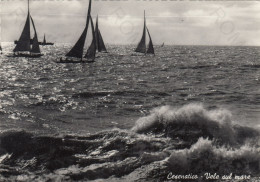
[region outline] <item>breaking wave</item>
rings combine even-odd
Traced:
[[[150,114],[137,120],[136,123],[131,130],[127,130],[115,129],[82,136],[69,135],[65,136],[41,136],[23,131],[5,131],[0,134],[0,181],[45,181],[49,180],[86,181],[102,179],[109,181],[156,181],[167,180],[168,173],[177,174],[195,174],[200,176],[207,172],[208,173],[248,175],[252,178],[260,175],[260,148],[259,131],[251,128],[238,125],[233,122],[231,113],[223,109],[208,110],[202,104],[191,104],[178,108],[174,108],[170,106],[165,106],[153,109]]]
[[[205,109],[202,104],[190,104],[184,106],[180,108],[174,108],[170,106],[165,106],[153,109],[149,115],[145,117],[140,118],[136,123],[132,130],[138,133],[151,133],[156,134],[174,139],[178,138],[190,144],[194,144],[201,137],[213,139],[222,144],[232,144],[230,145],[240,144],[250,137],[250,138],[254,137],[259,136],[259,131],[257,131],[248,127],[243,127],[236,124],[232,122],[232,115],[229,111],[224,109],[208,110]]]

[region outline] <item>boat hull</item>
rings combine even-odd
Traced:
[[[22,53],[18,54],[9,55],[6,57],[19,57],[32,58],[38,58],[44,55],[42,54],[25,54]]]
[[[48,45],[54,45],[54,43],[48,42],[47,43],[39,42],[39,45],[43,45],[41,46]],[[32,46],[33,42],[33,39],[30,39],[30,43]],[[15,39],[14,44],[17,44],[19,42],[16,40]]]
[[[135,52],[130,55],[132,56],[152,56],[150,57],[155,56],[155,54],[149,53],[143,53]]]
[[[68,59],[64,59],[60,58],[56,63],[64,63],[62,64],[67,63],[91,63],[95,62],[93,58],[93,60],[82,59],[84,60],[78,60]]]
[[[43,46],[48,45],[54,45],[54,43],[43,43],[39,42],[39,44]]]

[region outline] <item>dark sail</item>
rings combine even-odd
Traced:
[[[92,34],[92,38],[93,36],[92,42],[90,46],[87,51],[86,56],[85,54],[85,58],[94,60],[95,59],[96,51],[96,39],[94,27],[93,21],[91,15],[90,17],[91,22]]]
[[[40,50],[38,39],[36,30],[34,22],[31,16],[30,16],[34,30],[34,35],[33,42],[32,46],[31,53],[38,53],[36,54],[40,53],[39,54],[41,53]]]
[[[21,35],[18,42],[17,43],[17,44],[13,51],[16,52],[23,51],[27,51],[29,52],[31,50],[30,45],[30,14],[28,9],[28,13],[27,17],[26,22]]]
[[[47,44],[46,43],[45,33],[44,35],[43,44]]]
[[[86,25],[83,32],[80,37],[79,39],[73,47],[66,55],[66,56],[71,57],[82,58],[83,54],[83,51],[86,38],[87,34],[88,24],[89,26],[89,20],[91,9],[91,0],[89,0],[88,14],[87,19]]]
[[[147,52],[149,54],[155,54],[154,51],[152,40],[149,32],[148,28],[146,27],[149,37],[150,41],[149,39],[149,44]]]
[[[66,54],[66,56],[71,57],[82,58],[83,52],[83,50],[84,46],[87,33],[87,27],[85,27],[85,28],[79,39],[70,51],[70,52]]]
[[[145,15],[145,11],[144,13],[144,23],[143,34],[141,39],[135,51],[136,52],[146,53],[146,24]]]
[[[95,31],[96,37],[96,41],[97,41],[96,45],[97,45],[98,52],[103,52],[101,51],[106,52],[107,52],[103,39],[98,26],[98,17],[97,15],[96,24]]]

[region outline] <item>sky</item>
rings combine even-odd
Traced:
[[[163,43],[170,45],[231,45],[260,46],[260,2],[254,1],[199,1],[177,0],[173,1],[163,0],[93,0],[91,14],[95,22],[97,14],[99,17],[99,27],[104,40],[106,44],[137,44],[141,38],[143,27],[143,19],[144,9],[146,12],[146,23],[152,37],[153,43],[159,45]],[[36,27],[39,40],[43,39],[43,35],[46,34],[47,41],[59,43],[75,43],[81,34],[84,28],[86,20],[88,5],[88,0],[30,0],[30,12]],[[12,42],[18,39],[21,33],[25,23],[27,12],[27,1],[23,0],[14,0],[10,1],[0,1],[1,25],[0,42]]]

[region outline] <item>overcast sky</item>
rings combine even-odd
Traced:
[[[254,1],[231,1],[227,2],[221,1],[144,1],[131,0],[125,1],[110,1],[94,0],[92,3],[92,14],[94,21],[97,14],[99,15],[99,27],[105,43],[114,44],[137,44],[141,37],[143,26],[143,11],[146,10],[147,26],[151,34],[154,44],[163,44],[188,45],[260,45],[260,2]],[[35,23],[39,40],[43,38],[44,32],[47,37],[47,41],[75,43],[84,29],[86,19],[88,4],[88,0],[65,0],[61,1],[57,0],[52,0],[36,1],[30,0],[30,11]],[[12,1],[0,1],[1,5],[1,42],[11,42],[19,38],[25,22],[27,11],[27,2],[24,0],[16,0]]]

